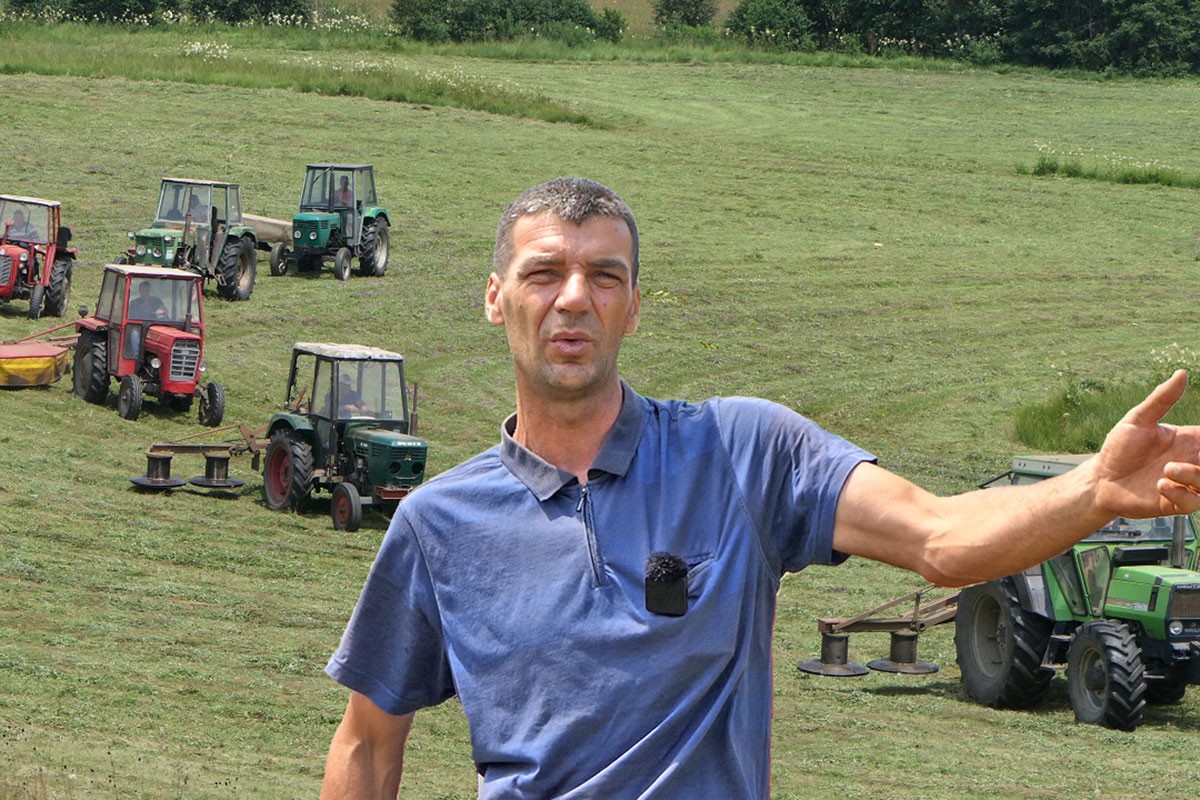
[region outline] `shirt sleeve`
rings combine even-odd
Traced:
[[[833,550],[834,519],[842,488],[853,469],[860,463],[875,460],[872,455],[786,407],[764,400],[745,398],[730,398],[720,401],[719,414],[721,434],[748,507],[756,525],[765,554],[779,574],[801,570],[809,564],[837,564],[847,557]]]
[[[336,681],[367,696],[380,709],[395,715],[405,714],[440,703],[455,693],[431,578],[415,532],[403,513],[396,513],[338,647],[325,670]]]

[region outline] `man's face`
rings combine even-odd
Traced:
[[[505,326],[515,365],[518,390],[536,392],[553,399],[573,399],[590,396],[617,380],[616,363],[622,337],[637,330],[641,298],[632,278],[632,237],[624,219],[594,216],[577,225],[548,213],[519,219],[513,229],[513,258],[503,276],[494,273],[489,277],[486,296],[486,316],[491,323]]]

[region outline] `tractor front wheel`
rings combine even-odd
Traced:
[[[45,313],[52,316],[61,317],[66,313],[69,302],[73,267],[73,261],[67,257],[55,258],[51,269],[49,282],[46,293],[45,306]]]
[[[42,311],[44,299],[45,289],[40,283],[35,283],[31,289],[29,299],[28,319],[35,320],[40,318]]]
[[[1069,699],[1078,721],[1126,731],[1133,731],[1140,722],[1145,704],[1146,683],[1140,649],[1128,625],[1108,620],[1094,620],[1077,627],[1068,652],[1067,673]]]
[[[352,253],[349,248],[343,247],[336,252],[333,270],[336,279],[342,281],[346,281],[350,274]]]
[[[288,258],[290,250],[285,242],[278,242],[271,247],[269,258],[269,270],[271,275],[276,277],[285,275],[288,267]]]
[[[968,694],[978,702],[997,708],[1030,708],[1042,702],[1053,678],[1053,671],[1042,667],[1042,660],[1049,643],[1053,625],[1051,620],[1022,608],[1013,579],[1008,577],[964,589],[959,596],[955,628],[956,656]]]
[[[364,222],[361,238],[359,268],[359,274],[365,277],[381,277],[385,274],[388,262],[390,247],[390,229],[387,220],[381,218]]]
[[[253,290],[256,268],[256,252],[253,241],[248,237],[242,237],[238,239],[231,239],[224,245],[218,265],[219,276],[218,285],[218,295],[224,299],[233,301],[249,299]]]
[[[225,409],[225,392],[222,385],[214,381],[209,383],[201,394],[198,409],[198,419],[200,424],[209,427],[215,427],[221,424]]]
[[[73,392],[77,397],[94,404],[104,404],[108,398],[110,381],[106,361],[107,343],[104,333],[96,333],[86,330],[81,333],[75,348],[73,370]]]
[[[336,485],[333,490],[330,509],[335,530],[351,532],[357,531],[361,525],[362,517],[362,505],[360,495],[356,487],[350,483],[344,482]]]
[[[286,428],[276,432],[270,439],[264,465],[263,496],[268,507],[280,511],[301,509],[310,496],[313,466],[312,446],[291,430]]]
[[[121,379],[118,395],[117,406],[118,413],[122,418],[132,421],[137,419],[142,409],[145,384],[143,379],[135,374],[130,374]]]

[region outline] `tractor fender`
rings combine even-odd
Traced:
[[[273,414],[268,424],[267,437],[269,438],[282,429],[290,429],[311,442],[316,433],[311,422],[306,416],[288,412],[278,412]]]
[[[364,219],[373,218],[381,218],[388,222],[389,226],[391,225],[388,211],[383,207],[375,206],[373,207],[364,207],[362,215]]]
[[[239,239],[245,237],[249,237],[257,249],[257,236],[254,229],[248,226],[233,226],[228,229],[226,233],[226,241],[233,239]]]
[[[102,333],[108,330],[108,322],[93,316],[88,316],[75,320],[75,329],[77,333],[81,333],[85,331],[96,333]]]
[[[1021,607],[1026,610],[1053,621],[1055,616],[1048,586],[1040,565],[1023,572],[1010,576],[1018,595]]]

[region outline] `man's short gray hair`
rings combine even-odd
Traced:
[[[637,285],[639,262],[639,244],[638,231],[632,210],[615,192],[599,183],[581,178],[560,177],[525,190],[507,208],[501,217],[496,235],[492,268],[497,275],[504,275],[514,255],[513,229],[517,221],[523,217],[549,213],[564,221],[581,224],[591,217],[599,216],[623,219],[630,231],[632,242],[632,283]]]

